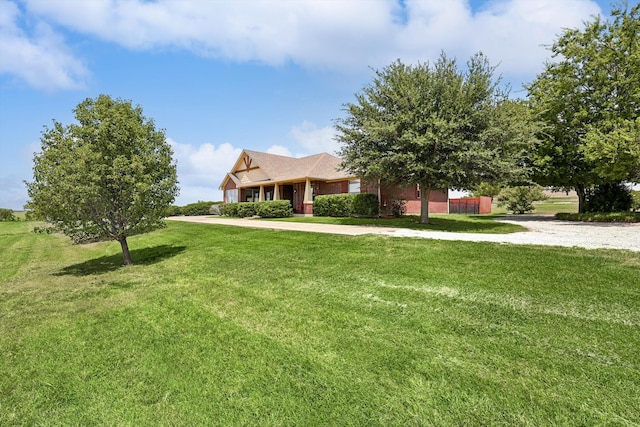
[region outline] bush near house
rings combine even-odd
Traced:
[[[212,211],[212,207],[222,202],[202,201],[198,201],[198,202],[185,205],[181,207],[179,206],[173,206],[169,207],[168,211],[167,216],[177,216],[181,215],[190,216],[194,216],[214,214]]]
[[[282,218],[289,217],[293,215],[293,210],[290,201],[286,200],[278,200],[274,201],[256,202],[256,214],[263,218]]]
[[[339,194],[316,196],[314,200],[314,216],[347,217],[353,216],[360,217],[375,217],[379,215],[379,200],[376,194],[362,193],[357,194]]]
[[[353,212],[353,203],[354,195],[350,194],[336,194],[332,195],[328,195],[316,196],[314,200],[314,215],[320,216],[341,217],[349,217]]]
[[[380,206],[378,197],[374,194],[368,193],[362,193],[358,194],[355,194],[353,200],[352,205],[353,211],[353,215],[363,217],[375,217],[379,216],[380,210]]]
[[[258,215],[263,218],[283,218],[292,216],[293,210],[289,201],[287,200],[278,200],[276,201],[250,202],[230,203],[219,205],[219,210],[221,215],[244,218]]]

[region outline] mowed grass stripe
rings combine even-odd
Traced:
[[[640,329],[638,325],[640,256],[632,252],[520,246],[364,236],[356,237],[244,229],[171,222],[167,229],[130,239],[136,265],[122,269],[118,245],[110,242],[78,247],[57,236],[18,233],[40,260],[3,271],[0,334],[0,424],[174,425],[179,424],[236,425],[283,425],[604,424],[632,425],[639,422],[640,368]]]

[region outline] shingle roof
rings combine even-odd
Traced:
[[[338,169],[342,160],[340,158],[327,153],[322,153],[310,156],[300,158],[296,158],[248,150],[244,150],[234,168],[228,176],[240,187],[246,187],[259,182],[264,183],[265,181],[276,182],[302,180],[309,179],[329,181],[353,178],[348,172]],[[260,167],[261,173],[261,179],[252,181],[246,181],[247,173],[242,180],[237,176],[238,165],[245,155],[249,157],[252,166]]]

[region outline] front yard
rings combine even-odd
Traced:
[[[73,246],[65,237],[30,233],[29,223],[0,223],[0,425],[603,425],[638,425],[640,416],[640,254],[626,251],[572,249],[362,236],[356,237],[262,230],[171,222],[166,229],[130,239],[135,266],[122,269],[118,243]]]

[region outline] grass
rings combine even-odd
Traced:
[[[118,244],[105,242],[78,247],[62,236],[30,233],[28,222],[0,223],[0,425],[626,425],[640,424],[640,254],[624,251],[521,246],[367,236],[353,237],[250,229],[171,222],[166,229],[129,239],[136,265],[122,269]]]
[[[398,218],[380,218],[320,217],[298,217],[267,219],[271,221],[303,222],[312,223],[385,227],[404,228],[422,230],[475,233],[503,234],[517,232],[527,230],[520,225],[493,221],[497,215],[459,215],[455,214],[445,215],[436,215],[430,215],[430,224],[426,225],[419,222],[419,217],[415,215],[408,215]]]
[[[562,220],[586,222],[610,222],[633,223],[640,223],[640,212],[623,212],[603,213],[599,213],[560,213],[556,214],[556,218]]]
[[[577,196],[569,196],[554,194],[544,201],[538,202],[534,202],[534,214],[552,215],[558,213],[576,213],[578,210],[578,201]]]

